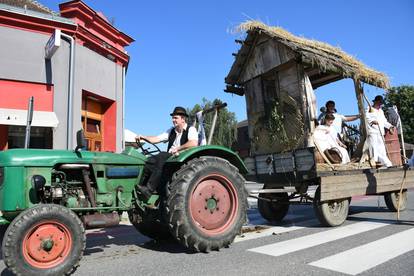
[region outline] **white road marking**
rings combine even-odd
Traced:
[[[310,265],[352,275],[355,275],[367,270],[414,249],[414,229],[410,229],[405,231],[392,235],[370,243],[354,248],[332,256],[310,263]]]
[[[280,234],[297,230],[302,229],[308,226],[318,225],[317,224],[319,223],[314,219],[306,221],[300,223],[296,225],[276,226],[258,230],[259,231],[245,233],[240,236],[237,236],[234,241],[235,243],[259,238],[274,235]]]
[[[255,248],[248,250],[250,251],[269,255],[274,256],[279,256],[293,252],[305,249],[326,243],[347,237],[389,225],[385,223],[371,222],[359,222],[329,230],[289,240]]]

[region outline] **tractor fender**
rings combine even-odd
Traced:
[[[183,163],[187,162],[192,159],[203,156],[208,156],[219,157],[224,159],[228,161],[233,165],[238,168],[239,172],[242,174],[246,174],[248,171],[245,165],[240,157],[236,153],[229,149],[225,147],[216,145],[207,145],[203,146],[199,146],[186,150],[182,152],[177,156],[171,156],[167,161],[167,163]]]

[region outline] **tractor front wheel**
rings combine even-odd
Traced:
[[[169,196],[167,202],[167,219],[173,237],[186,247],[197,252],[207,252],[229,246],[233,241],[236,235],[240,233],[242,226],[245,222],[247,201],[244,185],[245,181],[236,168],[226,160],[218,157],[205,157],[196,158],[192,160],[175,173],[172,180],[169,184]]]
[[[17,275],[64,275],[69,274],[75,270],[83,254],[85,246],[85,231],[82,223],[74,212],[62,206],[51,204],[41,204],[29,209],[25,210],[14,219],[9,226],[4,236],[2,247],[3,259],[8,269]]]

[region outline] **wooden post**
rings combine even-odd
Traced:
[[[215,109],[215,111],[211,127],[207,142],[207,145],[210,145],[212,140],[216,124],[218,113],[218,109]]]
[[[361,135],[362,133],[361,143],[363,140],[364,142],[367,137],[367,127],[366,122],[367,124],[366,117],[363,101],[364,101],[363,96],[363,94],[364,92],[360,81],[356,79],[354,79],[354,83],[356,96],[357,97],[359,113],[361,116],[360,122],[361,126]]]

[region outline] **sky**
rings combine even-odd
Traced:
[[[246,119],[246,106],[244,97],[222,92],[225,87],[224,79],[228,73],[234,60],[232,53],[236,53],[240,46],[233,41],[244,35],[232,32],[238,24],[251,19],[258,20],[273,26],[279,26],[296,35],[318,40],[337,46],[369,66],[388,75],[393,87],[405,84],[414,85],[414,0],[314,0],[310,1],[300,0],[281,1],[276,0],[256,1],[235,0],[227,1],[223,0],[185,1],[84,0],[84,2],[96,11],[101,11],[108,19],[113,20],[115,27],[136,40],[126,49],[131,57],[126,78],[126,96],[125,127],[137,133],[145,135],[156,135],[167,129],[171,124],[170,114],[175,106],[192,107],[204,98],[211,100],[218,98],[228,103],[228,110],[235,112],[238,121]],[[353,82],[347,79],[319,88],[315,91],[319,108],[329,99],[335,100],[338,111],[343,114],[354,114],[358,111]],[[370,100],[378,94],[384,94],[383,90],[365,85],[365,92]],[[49,0],[37,0],[54,11],[58,11],[58,4],[63,1]]]

